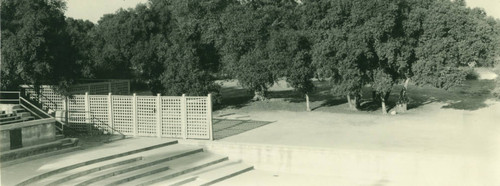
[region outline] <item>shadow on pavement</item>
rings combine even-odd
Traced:
[[[249,131],[262,126],[272,123],[273,122],[265,121],[246,120],[228,119],[213,119],[213,126],[214,140],[219,140],[228,137],[236,135],[244,132]]]

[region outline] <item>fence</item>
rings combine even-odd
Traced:
[[[76,95],[79,94],[84,94],[87,92],[93,95],[106,95],[110,93],[121,95],[130,95],[130,80],[111,80],[113,81],[80,84],[74,85],[69,88],[69,92]],[[38,100],[42,105],[43,109],[51,108],[52,109],[58,109],[63,107],[63,101],[64,97],[55,92],[52,86],[48,85],[42,85],[40,88],[40,95],[36,93],[33,86],[27,85],[21,85],[25,92],[25,96],[29,95],[31,100]]]
[[[213,139],[212,130],[212,105],[210,93],[207,97],[177,96],[137,96],[111,95],[92,95],[87,94],[83,95],[77,95],[72,98],[68,99],[68,118],[69,126],[76,129],[89,127],[88,123],[93,123],[96,127],[103,128],[110,128],[120,132],[126,135],[164,137],[190,139]],[[96,120],[100,122],[92,122]]]

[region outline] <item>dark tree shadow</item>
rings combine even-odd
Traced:
[[[465,110],[475,110],[489,106],[484,102],[491,97],[491,92],[495,87],[495,82],[492,80],[467,80],[463,85],[446,90],[436,88],[428,86],[416,86],[410,85],[407,94],[410,100],[407,109],[415,109],[427,104],[437,102],[448,103],[441,108]],[[216,105],[215,110],[227,108],[233,108],[238,109],[249,105],[252,101],[253,93],[241,88],[235,87],[222,88],[222,100],[221,104]],[[310,102],[321,102],[321,105],[312,108],[313,111],[324,107],[329,108],[348,103],[344,95],[335,95],[330,91],[330,87],[327,82],[315,82],[316,86],[316,90],[309,94]],[[294,103],[305,103],[305,99],[304,95],[294,90],[281,90],[279,91],[270,91],[268,95],[269,99],[282,99],[287,102]],[[358,109],[361,111],[375,111],[381,109],[381,104],[377,102],[373,102],[372,94],[372,88],[366,86],[363,90],[362,101]],[[397,84],[393,89],[389,98],[386,103],[388,111],[396,106],[402,86]]]
[[[408,109],[414,109],[427,104],[435,102],[439,102],[448,103],[445,105],[441,108],[451,109],[464,110],[477,110],[489,106],[484,102],[488,99],[492,98],[491,92],[495,87],[495,82],[492,80],[468,80],[462,85],[446,90],[439,89],[431,87],[417,87],[413,86],[408,90],[408,94],[410,99],[410,103],[408,105]]]
[[[213,126],[214,140],[219,140],[228,137],[243,133],[268,124],[269,124],[273,122],[265,121],[246,120],[224,119],[214,119],[213,122]]]
[[[329,99],[327,100],[320,105],[316,107],[311,109],[312,111],[313,109],[313,111],[323,107],[332,107],[347,103],[347,100],[345,99]]]
[[[375,111],[381,108],[381,104],[379,102],[375,102],[371,100],[367,101],[362,102],[358,108],[361,111]]]
[[[229,107],[238,109],[243,107],[247,105],[252,101],[253,95],[248,91],[244,89],[232,87],[227,87],[229,88],[224,88],[221,90],[222,98],[221,103],[215,105],[214,110],[219,110],[224,109]]]

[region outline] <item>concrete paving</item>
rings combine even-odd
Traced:
[[[257,172],[247,173],[224,182],[220,185],[235,183],[239,185],[301,185],[311,179],[317,180],[318,185],[500,185],[500,105],[499,101],[487,100],[488,107],[472,111],[457,110],[441,108],[446,103],[432,103],[395,116],[389,115],[356,113],[350,114],[343,114],[320,112],[291,112],[285,111],[237,113],[241,115],[247,115],[253,120],[274,122],[247,132],[225,138],[214,144],[208,144],[209,150],[236,158],[242,158],[244,162],[255,166]],[[250,181],[253,174],[262,179]],[[279,179],[273,174],[284,174]]]
[[[256,169],[216,184],[219,185],[500,185],[500,124],[500,102],[488,101],[488,107],[473,111],[442,109],[443,103],[432,103],[415,109],[408,113],[392,116],[359,113],[349,114],[341,114],[321,112],[288,112],[284,111],[244,113],[245,119],[273,122],[264,126],[214,142],[200,141],[188,141],[183,143],[203,145],[209,150],[236,159],[242,159],[247,165],[254,165]],[[1,185],[12,185],[33,176],[75,163],[117,153],[172,141],[168,139],[150,138],[133,138],[119,141],[80,151],[63,154],[1,168]]]
[[[113,142],[90,148],[44,158],[33,161],[29,161],[1,168],[1,186],[7,186],[14,185],[34,176],[54,170],[62,167],[86,161],[119,153],[130,151],[143,148],[150,146],[157,145],[173,141],[172,139],[150,138],[131,138]]]

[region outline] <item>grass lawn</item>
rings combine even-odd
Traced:
[[[274,86],[269,89],[268,101],[252,101],[253,93],[239,86],[236,80],[229,80],[227,81],[220,81],[223,85],[221,90],[222,98],[221,104],[214,106],[214,116],[230,113],[245,113],[257,111],[286,111],[301,112],[306,110],[305,97],[288,86],[284,80],[277,81]],[[494,80],[481,78],[477,80],[466,80],[463,85],[446,90],[435,88],[428,86],[417,86],[410,84],[408,90],[408,94],[410,101],[408,108],[410,110],[417,109],[426,104],[437,102],[446,103],[442,108],[449,109],[467,110],[472,111],[487,107],[486,100],[493,98],[491,91],[495,88]],[[361,107],[359,111],[352,111],[349,107],[345,95],[333,95],[330,90],[332,85],[327,81],[316,81],[313,82],[316,86],[315,91],[309,96],[312,111],[318,111],[336,113],[367,114],[381,114],[381,105],[372,102],[371,87],[365,87],[361,101]],[[388,108],[391,109],[396,105],[402,85],[399,84],[394,86],[387,104]],[[478,68],[477,71],[480,75],[491,76],[492,73],[500,73],[500,66],[494,69],[482,68]],[[139,95],[152,95],[150,90],[134,90]]]
[[[252,101],[253,94],[239,86],[236,81],[224,81],[222,92],[222,104],[216,107],[216,115],[231,112],[243,113],[257,111],[274,111],[279,110],[300,112],[305,110],[305,97],[286,85],[285,81],[282,80],[270,88],[269,96],[269,100],[256,102]],[[426,86],[422,87],[410,85],[408,91],[408,95],[410,99],[409,109],[411,110],[433,102],[442,102],[447,104],[442,107],[444,108],[466,110],[475,110],[486,107],[486,100],[492,98],[491,92],[495,87],[495,82],[492,80],[468,80],[462,85],[448,90],[444,90]],[[316,91],[310,95],[311,107],[313,111],[317,111],[339,113],[354,113],[377,114],[381,113],[381,105],[372,103],[371,99],[371,87],[364,88],[360,111],[355,112],[349,109],[345,96],[331,94],[330,89],[330,84],[326,81],[315,81]],[[395,85],[388,102],[388,108],[394,107],[399,96],[402,85]]]

